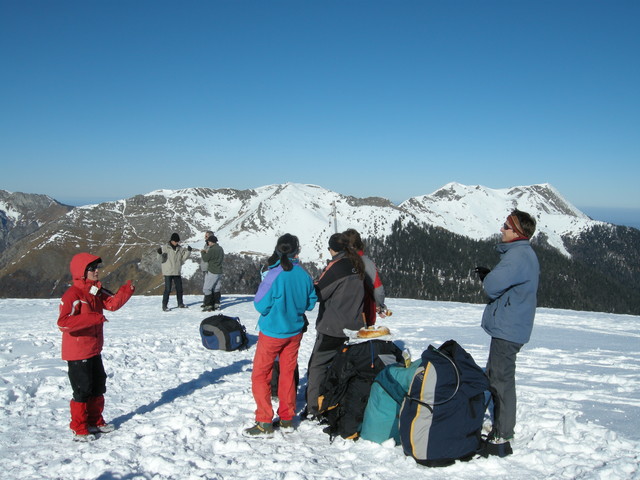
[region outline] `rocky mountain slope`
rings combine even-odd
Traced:
[[[45,195],[14,193],[0,190],[0,254],[10,246],[25,237],[35,232],[43,225],[54,220],[70,211],[73,207],[64,205]]]
[[[197,249],[203,244],[203,231],[214,230],[227,254],[225,288],[228,292],[251,293],[259,279],[260,264],[270,252],[277,237],[287,231],[300,236],[302,248],[301,258],[319,269],[329,257],[326,246],[330,234],[352,227],[368,238],[383,239],[395,232],[393,225],[427,225],[474,240],[493,239],[510,210],[516,207],[534,214],[538,220],[537,241],[571,260],[572,249],[580,248],[580,255],[584,256],[585,242],[580,240],[585,233],[597,228],[600,234],[616,227],[605,223],[593,221],[568,202],[551,185],[537,185],[498,190],[450,183],[430,195],[412,198],[396,206],[386,199],[375,197],[361,199],[329,191],[319,186],[288,183],[246,190],[195,188],[179,190],[160,190],[118,201],[74,208],[64,206],[44,196],[0,192],[0,214],[3,218],[4,238],[21,240],[5,241],[0,252],[0,293],[6,297],[47,297],[60,295],[70,280],[68,273],[68,260],[77,252],[90,251],[103,257],[105,264],[104,278],[107,285],[134,278],[139,293],[159,294],[163,288],[156,248],[177,231],[185,244]],[[187,291],[198,294],[202,281],[198,266],[198,253],[194,251],[190,260],[183,268]],[[17,198],[23,199],[21,205],[30,204],[30,208],[16,209]]]

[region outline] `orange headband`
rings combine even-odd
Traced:
[[[516,215],[509,215],[507,219],[507,222],[517,234],[521,237],[528,238],[528,237],[523,231],[522,227],[518,218]]]

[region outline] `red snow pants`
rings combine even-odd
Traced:
[[[278,414],[280,420],[292,420],[295,414],[296,404],[296,389],[294,376],[300,344],[303,333],[287,338],[279,338],[269,337],[260,332],[254,358],[252,377],[252,391],[257,407],[255,413],[257,422],[272,422],[274,413],[271,401],[271,381],[275,359],[279,356],[279,366],[280,370],[278,382],[278,397],[279,401]]]

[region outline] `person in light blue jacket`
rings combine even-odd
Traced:
[[[516,357],[523,345],[529,341],[533,326],[537,302],[537,294],[540,270],[537,257],[530,244],[529,240],[535,232],[536,220],[527,213],[514,209],[501,228],[502,242],[495,247],[500,255],[500,262],[491,270],[482,266],[475,269],[483,283],[483,289],[489,300],[482,317],[482,328],[492,337],[486,372],[491,386],[494,403],[494,414],[493,427],[487,439],[489,443],[501,446],[494,450],[500,457],[511,453],[509,442],[513,437],[516,420],[516,394],[515,381]]]
[[[307,329],[305,312],[313,309],[317,301],[317,297],[312,278],[298,263],[299,245],[298,238],[290,233],[279,237],[274,253],[268,260],[268,270],[259,287],[254,299],[254,305],[260,316],[258,323],[259,336],[254,359],[252,375],[252,390],[256,405],[255,417],[256,425],[243,431],[247,436],[272,435],[273,408],[271,402],[271,380],[276,359],[279,358],[278,394],[279,402],[278,412],[280,428],[284,430],[292,430],[296,404],[296,390],[294,373],[297,365],[298,352],[303,333]]]

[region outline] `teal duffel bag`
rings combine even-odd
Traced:
[[[421,365],[421,359],[413,362],[407,367],[397,364],[387,366],[377,375],[372,386],[368,402],[365,411],[360,437],[377,443],[381,443],[391,438],[395,439],[396,444],[401,444],[398,426],[400,406],[408,390],[416,370]]]

